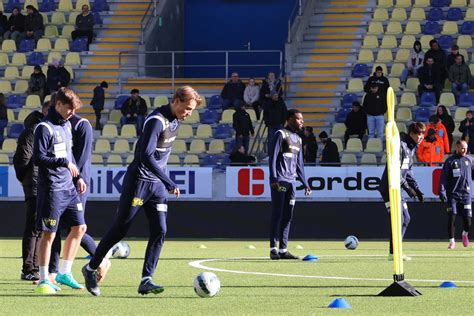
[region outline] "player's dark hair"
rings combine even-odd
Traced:
[[[297,114],[297,113],[301,113],[301,111],[297,109],[291,109],[287,111],[287,115],[286,120],[287,121]]]
[[[473,111],[471,110],[469,110],[465,113],[468,114],[473,114]]]
[[[55,96],[55,103],[59,101],[60,102],[67,105],[71,106],[72,108],[76,110],[78,109],[82,106],[82,102],[74,91],[66,87],[61,87],[57,92]]]
[[[440,119],[437,115],[433,115],[429,117],[429,122],[432,123],[437,123],[441,120]]]
[[[413,133],[417,135],[424,134],[426,129],[426,127],[424,123],[420,122],[416,122],[411,124],[410,125],[408,129],[409,134]]]
[[[456,145],[461,145],[464,140],[460,139],[458,139],[455,144]]]
[[[49,101],[45,101],[47,102],[43,102],[42,107],[42,109],[49,107],[51,104],[51,102]]]
[[[195,100],[197,104],[197,106],[201,105],[202,101],[202,99],[200,95],[190,86],[183,86],[179,88],[178,88],[173,96],[172,101],[173,102],[177,99],[182,102],[190,102],[191,100]]]

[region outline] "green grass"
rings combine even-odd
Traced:
[[[318,262],[274,261],[266,259],[268,252],[266,241],[167,241],[154,280],[165,287],[165,292],[159,295],[140,296],[136,292],[140,277],[145,241],[129,241],[132,250],[131,257],[125,260],[114,259],[109,273],[101,288],[102,297],[93,297],[86,291],[75,291],[64,287],[60,294],[46,297],[36,295],[32,284],[19,280],[21,245],[20,240],[0,240],[0,303],[2,314],[56,314],[114,314],[118,315],[129,314],[220,314],[294,314],[351,313],[363,315],[402,314],[451,315],[467,315],[473,313],[474,281],[474,252],[463,248],[460,242],[454,251],[447,251],[447,242],[405,242],[405,252],[413,257],[412,261],[405,264],[406,278],[420,280],[410,282],[424,295],[415,298],[411,297],[392,298],[375,296],[391,283],[392,265],[386,258],[386,242],[362,242],[356,251],[345,250],[342,242],[292,241],[290,251],[300,255],[311,253],[321,257]],[[208,267],[241,271],[312,276],[341,277],[376,279],[382,278],[388,281],[353,280],[241,274],[225,272],[215,272],[221,280],[222,288],[218,296],[210,299],[203,299],[196,296],[192,288],[193,278],[203,270],[190,267],[189,262],[199,259],[249,257],[241,260],[222,260],[203,263]],[[343,296],[352,306],[351,310],[331,310],[326,307],[332,300]],[[458,289],[439,289],[437,280],[473,281],[469,283],[458,283]],[[73,267],[76,278],[83,282],[80,268],[86,263],[82,249]],[[295,250],[297,244],[303,245],[304,250]],[[200,249],[199,244],[205,244],[208,249]],[[251,244],[257,248],[253,250],[247,248]],[[422,282],[421,280],[436,280],[432,282]]]

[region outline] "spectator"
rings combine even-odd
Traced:
[[[453,118],[449,115],[449,111],[447,109],[444,105],[439,105],[437,109],[437,113],[436,114],[440,119],[442,123],[445,127],[448,135],[449,147],[450,148],[452,147],[453,141],[453,133],[455,128],[455,124]]]
[[[419,68],[423,67],[424,55],[424,51],[423,53],[421,42],[417,40],[414,42],[413,49],[407,61],[406,67],[403,71],[400,77],[401,84],[400,87],[401,90],[404,90],[407,80],[408,76],[410,75],[417,78],[417,73]]]
[[[4,130],[8,123],[7,107],[5,95],[2,93],[0,93],[0,140],[3,141]]]
[[[467,111],[466,113],[466,117],[460,124],[459,130],[462,134],[462,139],[466,141],[468,144],[468,149],[469,153],[473,154],[474,152],[474,124],[473,111]]]
[[[453,64],[455,64],[455,59],[458,55],[462,56],[462,61],[464,64],[464,56],[459,53],[459,49],[458,45],[453,45],[451,49],[451,53],[447,56],[446,61],[446,66],[448,71]]]
[[[357,101],[352,102],[352,111],[348,113],[345,121],[346,129],[344,139],[346,146],[350,135],[356,135],[362,140],[366,132],[367,128],[367,116],[365,112],[361,108],[361,104]]]
[[[433,59],[434,67],[436,68],[437,72],[439,75],[439,81],[441,85],[441,88],[444,87],[444,83],[446,78],[447,78],[446,57],[444,50],[440,49],[438,42],[434,39],[429,42],[430,48],[425,54],[425,64],[428,58],[432,58]]]
[[[139,94],[139,89],[131,89],[131,95],[122,105],[121,111],[123,116],[121,119],[121,125],[128,124],[136,124],[137,134],[140,135],[142,130],[146,115],[148,110],[147,105],[145,101]]]
[[[364,87],[364,90],[367,94],[370,90],[370,87],[375,83],[378,87],[379,93],[382,95],[386,95],[387,90],[390,85],[388,79],[384,76],[382,67],[381,66],[377,66],[374,73],[373,74],[367,81]]]
[[[12,13],[9,18],[8,21],[8,29],[4,34],[3,38],[6,39],[11,39],[15,41],[18,48],[21,39],[21,35],[24,31],[25,20],[25,16],[23,15],[18,7],[14,7]]]
[[[0,11],[0,34],[3,38],[3,34],[7,31],[9,30],[8,17],[4,15],[2,11]]]
[[[441,90],[442,90],[442,86],[440,78],[440,73],[438,67],[434,67],[434,61],[433,57],[425,57],[425,63],[423,67],[419,69],[418,73],[418,77],[420,81],[418,88],[418,92],[420,96],[425,92],[433,92],[436,97],[436,101],[438,102]]]
[[[30,4],[26,6],[27,11],[27,15],[25,18],[25,23],[24,28],[25,32],[22,34],[22,38],[33,39],[37,42],[44,34],[44,29],[43,18],[36,8]]]
[[[303,154],[304,162],[307,163],[311,164],[315,164],[316,162],[318,147],[317,143],[316,138],[313,132],[313,128],[309,126],[308,126],[304,128],[304,133],[302,138],[303,150]]]
[[[279,98],[278,94],[274,94],[272,99],[264,101],[263,115],[263,119],[265,124],[268,129],[267,136],[267,145],[269,147],[274,134],[283,126],[286,120],[287,107],[283,99]]]
[[[28,87],[27,94],[30,95],[37,95],[39,96],[42,103],[43,103],[46,93],[46,88],[47,90],[46,83],[46,77],[44,73],[42,72],[42,68],[38,65],[34,66],[34,71],[31,75],[28,83]]]
[[[369,138],[375,138],[375,132],[377,133],[377,137],[383,141],[384,129],[384,115],[387,110],[386,95],[379,92],[379,85],[374,82],[371,86],[369,92],[365,94],[363,102],[363,110],[367,116],[367,123]]]
[[[255,111],[256,117],[259,122],[260,118],[260,104],[259,99],[260,87],[255,83],[255,79],[250,77],[249,82],[244,91],[244,100],[245,104],[249,107],[253,107]]]
[[[437,115],[432,115],[429,119],[429,124],[427,124],[426,128],[425,137],[427,136],[427,132],[430,128],[434,130],[442,143],[444,147],[444,151],[446,154],[450,153],[449,138],[445,127],[442,123],[440,119]]]
[[[49,93],[53,93],[62,87],[67,87],[70,81],[70,75],[63,65],[62,61],[57,59],[53,59],[51,64],[48,68],[47,75],[47,85]]]
[[[417,152],[418,161],[424,163],[428,166],[435,166],[439,163],[443,163],[444,153],[444,149],[443,142],[437,137],[435,129],[429,128],[427,134],[427,135],[418,147]]]
[[[283,94],[282,87],[282,83],[280,79],[276,79],[275,74],[274,72],[269,72],[266,79],[263,81],[260,93],[261,102],[264,106],[266,102],[271,102],[271,101],[276,99],[276,95],[280,100],[282,98]]]
[[[251,156],[246,153],[245,149],[242,145],[240,146],[236,146],[229,156],[232,165],[241,166],[249,165],[250,164],[254,164],[256,160],[255,157]]]
[[[232,107],[235,108],[240,108],[244,101],[244,97],[245,85],[239,78],[239,73],[233,72],[229,81],[225,84],[221,93],[221,96],[223,100],[223,109],[227,109]]]
[[[94,35],[93,29],[94,25],[94,18],[93,14],[89,10],[89,6],[85,3],[82,7],[82,12],[76,17],[75,26],[76,29],[71,34],[72,39],[74,40],[81,37],[88,37],[88,46],[92,42]]]
[[[321,154],[320,161],[320,165],[323,166],[340,166],[340,160],[338,148],[336,144],[329,138],[328,139],[328,134],[324,131],[319,134],[319,138],[324,147]]]
[[[93,108],[96,116],[96,120],[95,129],[97,130],[101,130],[102,128],[100,121],[101,119],[101,112],[104,108],[105,100],[105,93],[104,89],[108,87],[108,83],[106,81],[102,81],[99,85],[94,88],[93,93],[93,97],[90,103],[90,104]]]
[[[245,154],[247,154],[249,147],[250,135],[254,136],[254,128],[250,116],[245,109],[244,105],[239,108],[238,107],[233,115],[233,128],[235,129],[236,145],[238,147],[243,146],[245,150]]]
[[[469,68],[463,61],[463,56],[459,54],[455,58],[455,64],[451,65],[448,72],[450,83],[451,81],[451,88],[452,92],[455,96],[459,95],[459,92],[463,93],[467,92],[470,83],[472,78],[471,73]]]

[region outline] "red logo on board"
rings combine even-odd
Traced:
[[[249,196],[247,195],[261,196],[264,192],[264,183],[262,182],[264,179],[264,173],[263,169],[259,168],[245,168],[238,171],[238,190],[239,194]]]

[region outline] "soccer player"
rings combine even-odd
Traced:
[[[301,180],[305,188],[305,195],[311,195],[311,190],[305,178],[303,157],[302,140],[298,134],[302,131],[304,122],[302,113],[296,109],[292,109],[287,112],[286,126],[277,131],[270,144],[269,161],[272,207],[272,211],[270,233],[270,257],[272,260],[287,259],[300,259],[287,250],[288,239],[295,202],[296,184],[296,175]]]
[[[96,271],[109,250],[126,235],[138,211],[143,207],[149,222],[149,228],[150,234],[146,250],[141,281],[137,292],[142,295],[151,293],[158,294],[163,292],[164,288],[155,284],[152,280],[164,241],[166,233],[167,201],[167,193],[173,194],[179,199],[180,190],[167,174],[166,167],[173,143],[177,135],[180,122],[190,116],[195,108],[201,104],[202,100],[198,93],[189,86],[183,86],[176,91],[170,104],[162,106],[149,114],[144,123],[143,130],[137,144],[133,161],[128,168],[124,178],[122,192],[116,217],[110,229],[100,242],[94,255],[89,263],[82,268],[87,290],[96,297],[101,294],[96,279]]]
[[[400,135],[400,187],[412,198],[416,197],[421,203],[425,200],[412,171],[413,159],[416,153],[417,147],[423,140],[425,131],[425,126],[422,122],[411,123],[408,130],[408,134],[402,133]],[[385,203],[388,213],[390,213],[389,192],[387,166],[386,166],[383,173],[380,184],[378,189]],[[402,216],[402,239],[410,221],[410,214],[405,200],[402,196],[401,200]],[[389,260],[393,260],[393,250],[392,235],[390,232]],[[412,259],[410,257],[403,255],[403,260],[408,261]]]
[[[72,153],[72,141],[71,126],[68,120],[81,105],[79,98],[72,90],[64,87],[58,90],[56,96],[54,104],[52,104],[44,121],[38,124],[35,131],[33,159],[38,168],[38,190],[37,213],[37,223],[42,232],[39,248],[39,263],[40,281],[36,289],[37,294],[54,294],[60,288],[50,282],[48,275],[48,267],[50,259],[51,247],[60,223],[60,219],[69,222],[71,230],[66,239],[64,246],[64,255],[56,278],[56,282],[78,289],[84,288],[73,277],[71,271],[73,262],[82,237],[86,230],[83,208],[79,196],[86,191],[85,181],[81,178]],[[75,180],[77,189],[74,184]]]
[[[441,175],[440,188],[440,198],[442,202],[447,202],[448,222],[448,230],[449,240],[448,249],[455,249],[455,225],[456,215],[461,215],[463,220],[462,242],[464,247],[468,247],[469,243],[468,233],[471,225],[472,211],[471,193],[472,181],[472,170],[474,167],[474,160],[471,156],[467,155],[468,149],[467,141],[459,140],[456,143],[456,153],[449,157],[444,163]]]

